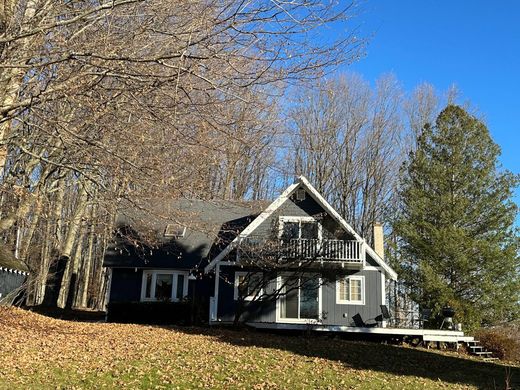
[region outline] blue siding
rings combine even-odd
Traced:
[[[237,308],[237,301],[234,300],[234,280],[236,271],[247,271],[242,268],[227,266],[221,267],[220,275],[219,288],[218,309],[217,316],[220,321],[229,322],[233,322]],[[275,311],[276,303],[267,301],[248,303],[246,301],[241,319],[250,322],[275,322]],[[276,286],[274,280],[272,285],[268,287],[267,294],[271,293]]]
[[[142,269],[126,268],[112,268],[112,277],[110,289],[110,302],[136,302],[140,300],[142,281]]]

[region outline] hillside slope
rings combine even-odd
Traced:
[[[506,371],[518,382],[520,378],[520,368],[514,367],[509,369],[499,364],[487,363],[429,351],[376,344],[347,341],[336,338],[283,336],[253,332],[198,328],[175,328],[120,324],[70,322],[53,319],[18,309],[0,307],[0,388],[12,389],[24,388],[215,388],[272,389],[276,388],[381,389],[449,388],[454,389],[481,388],[504,388]]]

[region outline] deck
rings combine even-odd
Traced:
[[[310,329],[314,331],[325,332],[337,332],[341,333],[375,335],[393,337],[408,337],[412,338],[417,337],[425,341],[439,342],[460,343],[472,342],[475,338],[466,336],[463,331],[447,330],[404,328],[374,327],[359,327],[312,324],[294,324],[272,323],[250,323],[249,326],[259,329],[297,330],[306,330]]]

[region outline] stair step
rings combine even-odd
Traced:
[[[495,361],[500,360],[496,357],[484,357],[483,360],[486,361]]]
[[[488,351],[477,351],[472,353],[475,353],[473,354],[480,355],[492,355],[492,352]]]

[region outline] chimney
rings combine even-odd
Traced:
[[[373,228],[373,248],[376,253],[383,259],[384,259],[384,243],[383,224],[378,222],[375,222]]]

